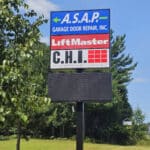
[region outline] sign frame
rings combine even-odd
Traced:
[[[50,47],[51,51],[50,52],[50,69],[77,69],[84,68],[88,69],[93,68],[109,68],[110,66],[110,9],[92,9],[88,10],[81,10],[65,11],[54,11],[50,12],[51,16],[50,29]],[[52,51],[59,51],[63,50],[74,51],[72,50],[77,49],[79,51],[84,49],[93,50],[102,49],[106,49],[106,47],[101,46],[94,48],[92,46],[89,48],[86,47],[88,46],[77,46],[80,48],[77,48],[79,49],[70,47],[64,48],[65,49],[59,47],[59,48],[54,49],[52,45],[52,38],[58,36],[56,37],[75,36],[75,33],[70,33],[64,34],[60,33],[56,34],[53,34],[52,29],[53,28],[52,25],[53,25],[52,20],[53,19],[52,16],[53,13],[71,13],[82,12],[82,13],[84,12],[88,13],[89,12],[96,12],[99,11],[107,11],[109,12],[108,17],[108,25],[109,27],[107,32],[101,33],[92,33],[91,35],[91,32],[82,34],[84,33],[82,33],[76,34],[80,36],[85,36],[87,35],[92,37],[95,34],[100,36],[104,34],[104,35],[108,34],[109,36],[108,40],[109,44],[107,45],[109,45],[107,49],[108,49],[108,61],[107,59],[108,64],[106,65],[101,65],[101,63],[94,64],[92,67],[91,63],[88,67],[88,62],[86,65],[82,64],[81,65],[75,60],[72,61],[79,65],[72,64],[74,65],[64,65],[63,59],[61,62],[58,67],[54,67],[57,65],[53,65],[52,61],[53,57],[52,55]],[[87,60],[84,60],[84,64],[85,62]],[[84,25],[86,25],[85,23]]]

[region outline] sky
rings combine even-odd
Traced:
[[[150,0],[26,0],[30,7],[40,14],[43,14],[46,18],[50,20],[49,15],[51,11],[85,10],[92,9],[105,9],[109,8],[111,12],[111,29],[113,29],[115,35],[126,35],[126,39],[125,43],[126,47],[125,54],[129,54],[138,64],[132,75],[133,80],[129,83],[128,88],[128,92],[129,102],[134,110],[137,108],[140,108],[145,116],[145,122],[150,122],[150,66],[149,68],[150,62],[149,63],[150,57],[150,37],[149,39],[150,33]],[[50,23],[41,26],[40,29],[42,33],[41,41],[49,44]]]

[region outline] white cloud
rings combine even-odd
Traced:
[[[41,37],[40,40],[42,43],[47,43],[45,44],[50,45],[50,38],[48,37]]]
[[[59,9],[59,7],[55,4],[53,3],[49,0],[27,0],[27,3],[31,9],[35,10],[37,13],[41,15],[42,14],[46,17],[44,18],[49,18],[50,14],[49,16],[50,11],[54,11]]]
[[[136,78],[132,81],[135,83],[148,83],[150,80],[145,78]]]

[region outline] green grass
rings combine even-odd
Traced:
[[[65,140],[46,140],[32,139],[28,141],[22,140],[21,143],[21,150],[76,150],[75,143],[75,141]],[[115,145],[103,144],[99,144],[85,143],[84,146],[84,150],[150,150],[150,146],[149,145],[145,146],[140,145],[134,146],[121,146]],[[12,140],[8,140],[0,141],[0,150],[15,150],[15,148],[16,140],[14,139],[10,139]]]

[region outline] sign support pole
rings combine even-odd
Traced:
[[[76,150],[83,150],[83,146],[84,136],[84,103],[82,102],[77,102],[76,111],[77,109],[77,128],[76,143]]]

